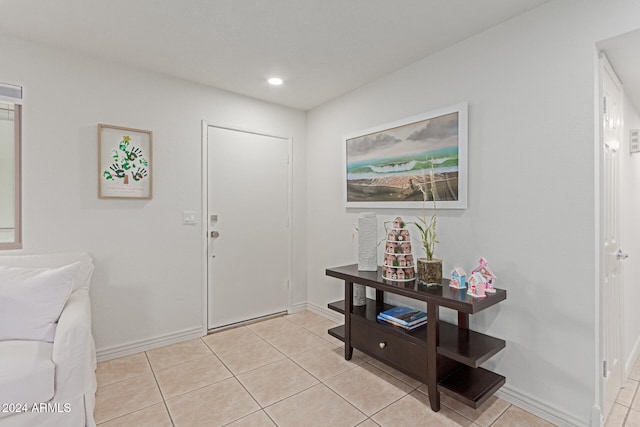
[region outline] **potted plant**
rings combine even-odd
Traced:
[[[417,221],[414,222],[420,233],[422,243],[426,257],[417,259],[417,279],[430,285],[440,285],[442,280],[442,260],[434,257],[435,246],[438,243],[436,226],[437,224],[437,208],[434,188],[435,182],[435,176],[433,168],[433,162],[431,162],[431,167],[429,185],[429,192],[433,201],[433,213],[430,218],[427,218],[426,205],[428,198],[426,176],[424,178],[424,182],[418,187],[423,194],[423,215],[417,217]]]

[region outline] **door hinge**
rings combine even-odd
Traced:
[[[608,376],[608,365],[606,360],[604,360],[603,363],[603,378],[607,378]]]
[[[607,111],[607,98],[605,95],[603,98],[603,115],[605,115],[606,117]]]

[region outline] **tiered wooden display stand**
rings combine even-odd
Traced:
[[[350,360],[355,348],[426,384],[432,410],[440,411],[440,393],[444,393],[473,408],[477,408],[505,383],[505,377],[484,369],[479,366],[505,347],[505,341],[469,329],[469,314],[477,313],[506,299],[506,290],[496,288],[496,293],[482,298],[472,297],[466,294],[466,289],[449,288],[447,279],[443,279],[442,286],[429,286],[413,282],[390,282],[383,278],[381,268],[376,272],[358,271],[357,264],[327,269],[326,275],[345,280],[345,300],[328,304],[329,308],[345,315],[345,324],[329,330],[329,334],[345,342],[345,359]],[[406,331],[376,320],[377,313],[394,307],[384,303],[384,291],[426,302],[428,325],[411,331]],[[365,306],[353,306],[353,283],[361,284],[376,289],[376,300],[368,299]],[[445,307],[458,311],[458,326],[439,320],[439,307]]]

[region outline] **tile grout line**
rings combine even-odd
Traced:
[[[343,397],[338,394],[326,384],[302,366],[300,365],[288,355],[276,348],[268,339],[277,337],[286,333],[275,335],[273,337],[267,338],[263,337],[255,332],[263,340],[277,351],[284,355],[284,357],[295,365],[301,368],[305,372],[319,382],[315,384],[270,404],[270,405],[263,407],[260,403],[256,402],[269,418],[275,423],[275,422],[269,415],[266,409],[276,404],[292,397],[298,395],[319,385],[323,385],[324,386],[366,417],[365,421],[369,417]],[[284,359],[281,359],[273,362],[262,366],[246,372],[254,371],[278,362]],[[238,381],[254,400],[256,400],[255,398],[237,378]],[[301,328],[307,330],[303,326],[295,325]],[[292,323],[293,322],[285,318],[288,322]],[[318,336],[310,331],[309,332],[316,336]],[[237,376],[233,374],[235,378]],[[244,372],[239,375],[246,373]],[[358,366],[357,364],[354,368]]]
[[[161,396],[163,405],[169,417],[169,419],[173,427],[175,427],[175,423],[173,419],[172,415],[167,405],[166,400],[167,400],[158,382],[155,371],[151,363],[148,355],[146,351],[144,353],[148,363],[151,369],[154,380],[157,386]]]
[[[226,366],[222,360],[221,361],[224,366],[230,371],[234,378],[256,403],[260,409],[249,414],[243,417],[226,424],[227,425],[261,411],[277,426],[277,423],[271,417],[265,409],[291,397],[303,392],[317,385],[315,384],[290,396],[284,398],[267,406],[262,406],[253,395],[237,377],[237,376],[230,368]],[[251,372],[287,359],[298,366],[291,358],[272,345],[268,340],[257,333],[252,331],[255,334],[262,340],[284,356],[284,359],[280,359],[267,364],[239,374],[240,375]],[[209,347],[214,354],[219,358],[219,356]],[[311,375],[308,371],[301,367],[300,368]]]
[[[319,385],[321,385],[328,389],[336,396],[365,417],[358,425],[368,420],[372,423],[379,425],[372,418],[377,414],[417,391],[423,394],[427,395],[418,389],[424,384],[422,382],[415,386],[398,377],[392,373],[380,368],[371,362],[378,360],[374,358],[368,358],[364,360],[360,364],[352,363],[352,366],[343,372],[336,374],[322,380],[298,363],[292,358],[303,353],[317,351],[318,348],[331,344],[334,348],[340,348],[344,349],[344,342],[341,347],[333,341],[328,341],[322,336],[304,326],[296,324],[294,320],[283,317],[286,322],[325,341],[322,345],[313,346],[302,351],[297,351],[290,355],[285,353],[277,348],[270,340],[277,338],[288,333],[285,332],[266,338],[251,329],[247,326],[247,330],[256,335],[259,340],[264,342],[279,353],[284,358],[254,368],[247,371],[236,374],[225,363],[209,344],[203,339],[210,335],[199,338],[211,354],[204,356],[200,356],[195,359],[180,362],[174,365],[157,369],[158,373],[163,370],[183,365],[191,361],[203,359],[212,354],[230,374],[231,376],[180,394],[178,396],[201,389],[231,378],[234,378],[257,405],[259,409],[234,420],[228,422],[224,424],[226,426],[262,411],[272,423],[273,422],[277,427],[275,420],[267,413],[266,409],[270,408],[288,399],[301,394]],[[326,383],[337,376],[345,374],[353,370],[358,367],[371,367],[407,386],[410,390],[378,410],[369,416],[347,399],[341,395]],[[239,379],[238,377],[276,363],[287,360],[292,363],[316,381],[317,383],[300,390],[289,396],[283,398],[268,405],[263,407]],[[148,352],[144,351],[144,355],[153,376],[161,397],[163,405],[169,417],[171,424],[175,427],[175,423],[167,404],[167,399],[159,384],[155,369],[151,364]],[[625,425],[630,414],[632,404],[637,395],[640,395],[640,384],[635,390],[631,400],[630,406],[626,409],[623,425]],[[491,422],[490,426],[495,426],[498,421],[502,418],[513,405],[509,404],[504,410],[499,413],[495,419]],[[150,405],[112,419],[103,421],[101,424],[117,419],[122,418],[148,408],[157,404]],[[449,405],[443,405],[456,414],[473,423],[475,427],[475,422],[467,417],[463,414],[448,406]],[[108,384],[109,385],[118,383],[128,379],[143,376],[148,372]]]
[[[625,412],[625,416],[623,420],[623,424],[621,425],[625,426],[629,417],[631,413],[632,407],[636,397],[638,394],[638,388],[640,388],[640,384],[639,383],[635,390],[631,399],[630,398],[630,403],[629,407],[627,407]]]
[[[151,373],[157,386],[161,396],[162,402],[158,402],[141,407],[134,410],[130,412],[111,418],[104,420],[100,423],[96,423],[96,426],[105,424],[105,423],[113,421],[141,411],[149,408],[160,403],[164,403],[165,401],[152,369],[151,368]],[[144,374],[140,374],[142,375],[138,375],[106,385],[106,387],[123,382],[127,380],[144,376]],[[94,416],[95,414],[95,408],[94,410]],[[104,385],[100,387],[105,387]],[[145,356],[146,358],[146,351]],[[167,410],[168,413],[168,407]]]
[[[292,397],[321,384],[362,414],[367,418],[356,425],[356,426],[369,419],[376,424],[378,424],[370,418],[387,407],[395,403],[401,399],[409,395],[411,393],[406,393],[384,407],[370,416],[365,413],[344,397],[338,393],[325,382],[338,376],[344,374],[365,364],[368,364],[372,367],[384,373],[410,387],[414,387],[402,380],[370,363],[366,359],[359,365],[354,363],[353,367],[345,371],[322,380],[299,364],[288,355],[285,355],[289,360],[302,369],[318,381],[319,383],[280,400],[279,402]],[[412,389],[411,392],[416,391],[419,386]],[[318,335],[310,331],[308,331],[317,336]],[[278,402],[274,402],[271,406]],[[331,344],[333,343],[327,342],[327,343]],[[339,346],[335,347],[339,349]]]

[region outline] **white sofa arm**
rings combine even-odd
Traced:
[[[96,387],[95,370],[95,346],[91,330],[91,310],[89,294],[87,289],[79,289],[71,294],[65,306],[59,319],[54,338],[52,360],[56,366],[55,383],[56,394],[54,399],[59,402],[76,398],[88,392],[94,393]]]

